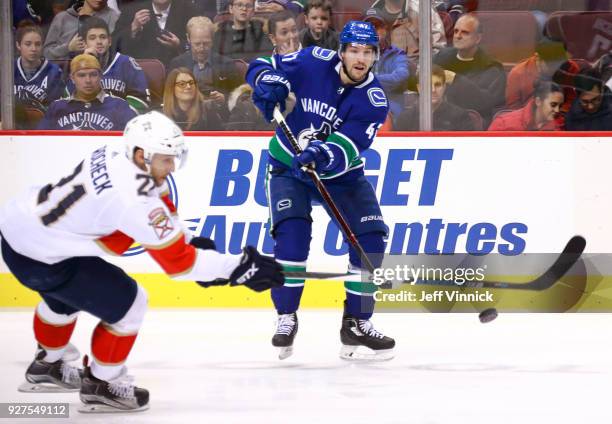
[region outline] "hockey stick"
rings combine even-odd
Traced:
[[[489,288],[508,289],[531,290],[540,291],[545,290],[551,287],[566,274],[573,265],[578,261],[584,250],[586,245],[586,241],[582,236],[576,235],[570,239],[559,256],[551,266],[542,274],[538,277],[530,281],[523,283],[517,283],[498,281],[471,281],[459,286],[451,281],[420,280],[415,283],[418,285],[451,285],[470,288]]]
[[[523,283],[518,283],[486,280],[482,281],[471,281],[460,285],[452,281],[438,280],[430,280],[404,281],[403,284],[418,285],[448,286],[474,288],[514,289],[540,291],[545,290],[551,287],[566,274],[573,265],[578,261],[586,246],[586,240],[580,236],[573,236],[567,243],[565,247],[553,264],[542,274],[533,280]],[[354,278],[355,274],[339,273],[311,272],[284,272],[285,277],[289,278],[310,279],[343,279],[351,277]]]
[[[338,222],[345,237],[356,251],[361,259],[362,263],[371,274],[375,268],[371,262],[346,221],[332,199],[329,193],[314,168],[307,166],[305,171],[310,177],[317,189],[328,206],[337,222]],[[286,122],[278,107],[274,107],[273,118],[291,144],[296,154],[301,154],[303,150],[299,145],[293,133]]]

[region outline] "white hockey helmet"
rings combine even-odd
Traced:
[[[172,155],[176,157],[177,165],[177,169],[182,168],[186,162],[188,150],[185,144],[182,131],[175,123],[175,122],[160,112],[152,111],[133,118],[127,123],[123,133],[123,137],[126,149],[126,154],[129,160],[133,161],[134,149],[139,148],[143,149],[145,162],[148,171],[150,172],[150,165],[154,154]]]

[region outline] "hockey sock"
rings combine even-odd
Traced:
[[[56,313],[50,309],[46,302],[41,301],[37,307],[35,312],[33,325],[35,337],[40,346],[46,351],[46,356],[42,359],[47,362],[55,362],[61,358],[68,344],[76,324],[78,313],[68,315]]]
[[[107,381],[111,380],[120,375],[125,361],[130,353],[138,333],[126,335],[119,334],[113,330],[109,324],[100,322],[94,331],[92,338],[92,354],[93,358],[91,366],[91,372],[96,378]]]
[[[305,280],[303,279],[287,279],[282,287],[272,288],[271,293],[272,299],[276,309],[279,314],[286,314],[295,312],[299,307],[300,300],[303,292]],[[306,266],[305,262],[293,262],[278,260],[282,265],[284,271],[306,271]]]
[[[370,319],[373,313],[375,304],[374,295],[378,288],[372,283],[366,283],[358,281],[345,281],[346,301],[346,313],[351,316],[360,319]]]
[[[373,314],[375,302],[374,297],[374,293],[379,289],[376,285],[370,282],[362,282],[359,277],[361,273],[361,259],[355,249],[349,248],[349,272],[356,275],[355,281],[345,281],[345,287],[346,295],[345,312],[349,315],[355,318],[369,320]],[[358,236],[358,240],[365,251],[374,267],[380,267],[382,263],[385,246],[384,239],[386,234],[377,232],[367,233]]]

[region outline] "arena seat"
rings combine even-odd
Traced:
[[[374,3],[374,0],[334,0],[333,3],[333,14],[337,13],[356,12],[362,14],[364,14],[367,9]]]
[[[66,82],[69,78],[70,72],[69,70],[70,60],[64,59],[60,59],[56,60],[50,60],[50,62],[55,64],[59,66],[61,68],[62,72],[62,77]]]
[[[242,80],[245,80],[246,73],[249,65],[247,62],[241,59],[233,59],[236,68],[239,72],[242,78]]]
[[[539,35],[538,25],[536,20],[530,12],[516,11],[489,11],[485,12],[476,12],[483,26],[484,31],[481,44],[490,54],[498,60],[506,65],[511,64],[515,64],[526,58],[530,57],[535,51]]]
[[[483,131],[484,129],[484,120],[480,114],[480,113],[475,110],[471,109],[468,109],[467,112],[470,119],[474,127],[475,132],[476,131]]]
[[[575,0],[501,0],[477,0],[477,10],[482,11],[528,11],[537,10],[549,13],[559,10],[563,10],[573,7],[580,6],[584,7],[584,2]]]
[[[595,61],[602,55],[612,50],[612,12],[580,12],[568,11],[566,12],[558,12],[551,14],[546,24],[546,29],[547,33],[551,38],[565,43],[567,50],[571,57],[585,59],[589,61]]]
[[[363,12],[359,11],[353,11],[351,12],[334,12],[331,19],[332,23],[332,28],[339,32],[341,31],[346,23],[351,20],[359,20],[363,16]]]
[[[163,64],[158,59],[136,59],[137,63],[141,66],[146,77],[151,97],[151,107],[157,107],[162,103],[163,99],[164,86],[166,77],[166,70]]]

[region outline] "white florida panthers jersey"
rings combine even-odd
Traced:
[[[49,265],[74,256],[100,256],[106,254],[123,254],[135,241],[140,243],[168,274],[178,279],[208,281],[217,278],[227,278],[240,259],[208,250],[204,251],[195,249],[186,242],[186,236],[165,185],[157,188],[152,177],[129,160],[124,151],[106,145],[90,153],[60,180],[41,187],[33,187],[0,208],[0,230],[2,235],[16,252]]]

